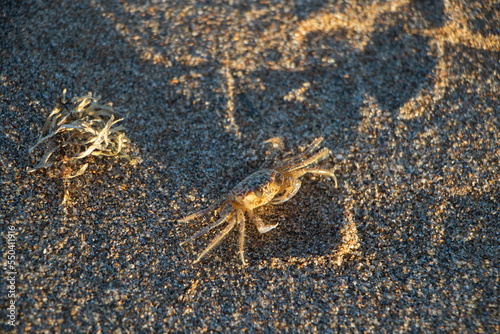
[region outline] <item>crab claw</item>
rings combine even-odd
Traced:
[[[262,219],[259,217],[252,215],[251,219],[252,221],[256,226],[258,230],[261,234],[266,233],[275,228],[280,224],[278,223],[277,223],[273,225],[265,225]]]

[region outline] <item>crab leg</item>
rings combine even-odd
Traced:
[[[288,170],[294,166],[301,163],[300,162],[305,158],[323,141],[322,137],[316,139],[309,145],[305,151],[293,157],[289,160],[284,162],[280,165],[274,167],[276,168],[273,169],[280,171],[284,170]]]
[[[299,161],[297,164],[290,166],[285,170],[287,171],[292,171],[303,168],[323,158],[329,154],[329,150],[326,148],[324,148],[312,156],[304,160]]]
[[[297,170],[290,172],[291,176],[296,178],[300,177],[305,174],[307,173],[323,175],[328,177],[332,177],[334,179],[336,189],[338,186],[338,184],[336,176],[333,171],[321,169],[319,168],[302,168],[304,169]]]
[[[200,255],[193,263],[195,264],[197,263],[212,249],[225,237],[226,237],[229,232],[235,227],[236,223],[237,220],[235,215],[234,215],[230,218],[229,223],[225,229],[217,236],[216,236]]]
[[[229,218],[233,211],[234,210],[227,210],[229,211],[223,213],[219,220],[218,220],[214,223],[208,226],[207,226],[188,239],[180,243],[181,246],[197,238],[198,237],[203,235],[212,229],[224,223]]]
[[[218,200],[217,202],[207,208],[193,213],[179,220],[179,222],[187,222],[198,218],[216,209],[221,206],[221,200]],[[226,203],[222,204],[224,205],[228,204]]]
[[[245,221],[244,214],[242,210],[237,210],[237,219],[239,226],[240,235],[239,244],[239,252],[240,258],[244,266],[246,263],[244,256],[244,248],[245,228]]]

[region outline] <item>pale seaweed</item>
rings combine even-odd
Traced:
[[[121,156],[131,161],[132,157],[123,152],[130,142],[126,136],[124,127],[116,124],[123,119],[115,119],[114,111],[111,103],[103,104],[99,102],[99,97],[90,94],[80,97],[76,97],[68,101],[66,97],[67,90],[64,88],[62,96],[58,98],[56,106],[47,118],[37,141],[29,150],[30,157],[36,148],[45,145],[44,153],[35,167],[28,169],[30,173],[40,169],[51,167],[58,163],[61,170],[60,176],[65,179],[73,178],[83,174],[88,166],[88,162],[81,166],[76,166],[76,162],[89,156]],[[66,172],[78,169],[76,173]],[[68,163],[68,168],[64,167]]]

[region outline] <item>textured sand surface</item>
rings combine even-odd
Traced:
[[[8,285],[6,274],[1,282],[1,331],[24,332],[269,332],[274,328],[287,332],[500,332],[500,240],[500,5],[492,1],[164,1],[5,1],[0,5],[0,204],[2,265],[7,267],[8,227],[16,227],[16,328],[7,324]],[[276,229],[262,235],[249,223],[246,242],[247,267],[242,267],[236,255],[239,234],[235,231],[197,265],[190,264],[218,232],[217,230],[181,248],[179,244],[209,222],[179,223],[178,218],[209,205],[262,165],[270,151],[262,142],[272,137],[281,137],[286,145],[284,156],[298,153],[315,138],[322,136],[332,154],[318,165],[335,170],[340,185],[319,176],[303,176],[300,193],[283,205],[263,207],[257,211],[268,223],[280,223]],[[88,171],[79,177],[63,182],[56,168],[26,173],[36,162],[27,156],[64,87],[70,97],[96,92],[122,116],[132,143],[131,153],[142,157],[135,166],[120,158],[90,157]],[[66,188],[70,199],[60,206]]]

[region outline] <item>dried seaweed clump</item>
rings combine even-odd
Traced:
[[[129,160],[132,158],[121,151],[130,143],[125,134],[124,126],[115,126],[123,119],[115,119],[112,103],[102,104],[98,102],[99,97],[93,97],[91,93],[82,97],[75,97],[68,102],[66,98],[66,89],[64,89],[62,96],[58,98],[56,106],[46,120],[42,131],[36,144],[29,149],[30,157],[37,146],[45,145],[44,154],[37,166],[27,171],[32,172],[42,168],[47,168],[58,164],[61,170],[61,175],[64,179],[76,177],[84,173],[88,166],[88,162],[76,168],[80,160],[90,156],[122,156]],[[73,172],[75,166],[77,171]]]

